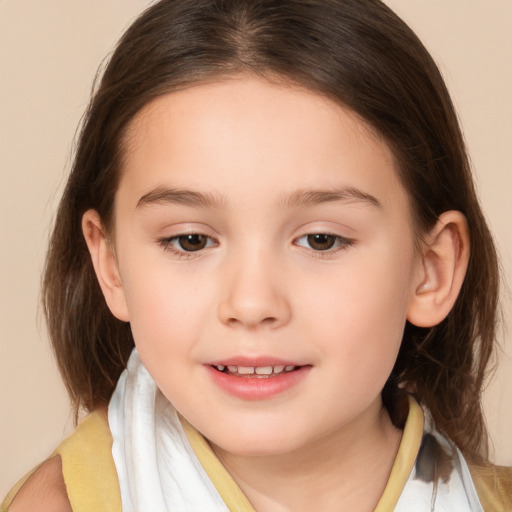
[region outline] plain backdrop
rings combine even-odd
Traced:
[[[0,0],[0,280],[0,496],[4,496],[12,484],[32,467],[50,454],[59,442],[73,427],[68,400],[55,365],[39,310],[39,283],[50,225],[69,165],[75,129],[86,106],[96,69],[126,27],[151,2],[144,0]],[[512,283],[512,168],[512,0],[386,0],[389,4],[414,28],[441,67],[458,109],[472,160],[481,199],[498,244],[508,281]],[[485,409],[494,446],[494,461],[512,466],[512,389],[511,334],[501,335],[502,351],[494,378],[485,394]],[[510,322],[512,311],[510,295],[504,294],[504,316]]]

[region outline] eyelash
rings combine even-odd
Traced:
[[[171,237],[158,239],[158,243],[166,250],[181,259],[188,260],[198,256],[205,249],[219,244],[211,237],[203,233],[186,233]],[[317,257],[328,257],[337,252],[348,248],[354,245],[355,240],[331,233],[327,232],[316,232],[312,233],[307,233],[295,239],[294,241],[296,245],[310,250]],[[335,247],[323,250],[316,250],[310,247],[308,248],[297,243],[301,239],[310,237],[311,236],[318,236],[335,237]],[[181,250],[176,248],[173,244],[177,242],[181,245],[178,239],[189,236],[199,236],[207,239],[206,246],[201,248],[196,251],[188,251],[183,248]],[[213,244],[208,245],[212,240]]]
[[[300,247],[305,247],[296,243],[297,241],[312,236],[319,236],[332,237],[335,239],[334,243],[336,244],[334,247],[323,250],[316,250],[312,248],[309,248],[313,253],[315,257],[326,258],[338,252],[346,249],[354,245],[355,240],[338,235],[334,233],[324,232],[314,232],[310,233],[307,233],[298,238],[294,242]]]
[[[170,252],[174,255],[181,259],[189,260],[196,257],[196,253],[199,253],[203,250],[207,248],[212,247],[212,244],[208,245],[212,240],[214,242],[213,246],[218,243],[211,237],[203,233],[184,233],[171,237],[158,239],[158,243],[165,249],[163,250]],[[193,236],[198,236],[203,237],[208,240],[206,246],[196,251],[188,251],[182,248],[184,250],[179,250],[173,246],[174,243],[179,241],[180,238],[189,237]]]

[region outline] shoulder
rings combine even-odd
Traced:
[[[485,511],[504,512],[512,510],[512,467],[497,466],[491,465],[481,465],[469,464],[469,468],[478,494]]]
[[[102,510],[106,512],[121,512],[121,501],[116,469],[112,454],[112,437],[109,429],[106,410],[96,410],[85,417],[72,434],[60,443],[52,457],[39,466],[16,485],[0,507],[0,512],[29,512],[33,510],[58,512],[62,511],[87,512],[94,510]]]
[[[59,456],[55,456],[42,464],[28,479],[17,493],[9,508],[9,512],[28,512],[37,510],[39,512],[71,512],[71,507],[68,498],[62,470],[62,464]]]

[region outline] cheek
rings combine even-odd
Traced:
[[[303,315],[316,321],[309,327],[312,335],[316,329],[317,337],[324,346],[324,350],[336,353],[343,365],[347,367],[369,368],[381,365],[392,367],[401,342],[405,324],[410,294],[411,275],[414,264],[412,251],[409,252],[410,257],[404,258],[405,248],[400,259],[394,251],[381,251],[378,258],[373,251],[367,255],[362,251],[331,275],[329,279],[308,283],[309,293],[303,292],[309,299],[304,305]]]
[[[158,386],[171,401],[179,401],[179,397],[186,392],[182,384],[191,376],[194,349],[199,338],[197,323],[197,309],[193,308],[191,303],[177,290],[171,290],[161,281],[154,282],[154,286],[139,288],[130,288],[128,304],[131,315],[131,327],[135,344],[142,362],[153,378]],[[150,279],[145,284],[152,284]]]
[[[204,318],[208,310],[209,299],[199,285],[181,276],[179,272],[170,274],[169,265],[151,263],[137,266],[131,265],[131,271],[123,282],[133,336],[138,350],[146,366],[158,366],[158,361],[178,361],[187,353],[193,350],[196,340],[200,338],[201,328],[198,318]],[[144,272],[137,272],[132,269],[143,268]]]

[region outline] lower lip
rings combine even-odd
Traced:
[[[284,372],[277,376],[265,378],[235,376],[218,371],[211,366],[206,366],[214,383],[227,393],[243,400],[262,400],[270,398],[280,394],[288,390],[301,382],[309,372],[312,366],[303,366],[296,370],[289,372]]]

